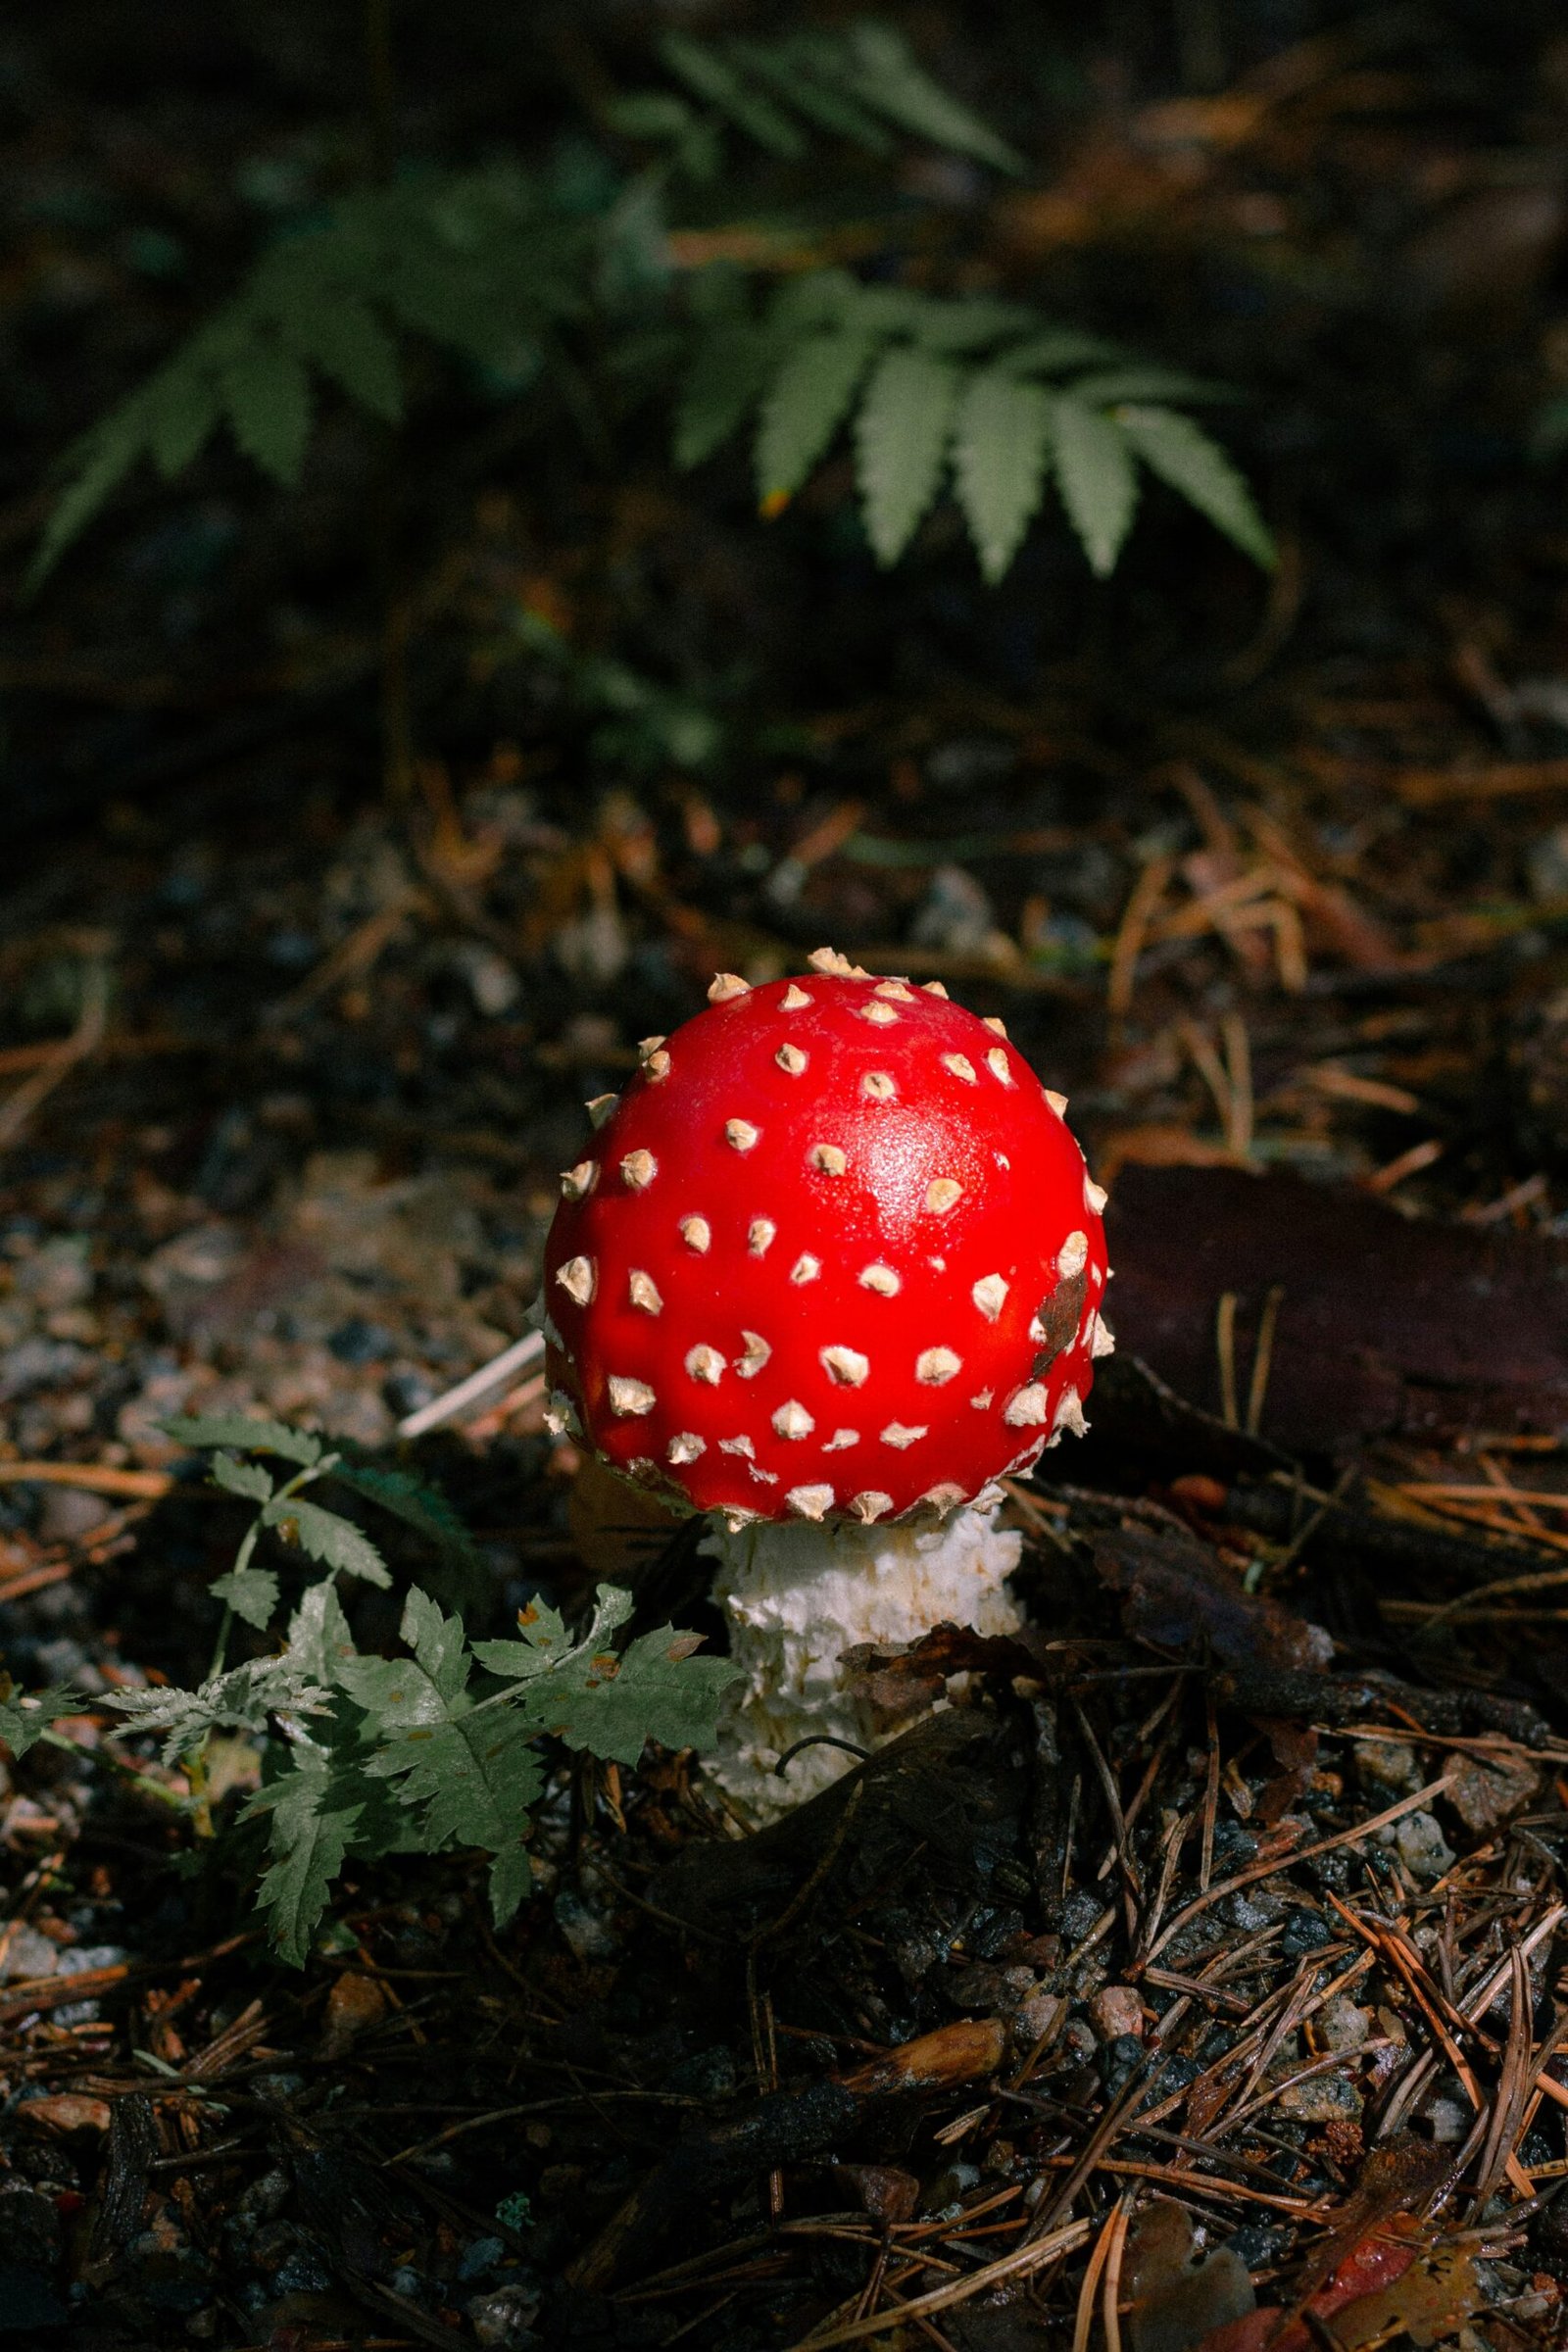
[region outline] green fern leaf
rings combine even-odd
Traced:
[[[1020,306],[977,298],[943,300],[916,294],[906,294],[901,298],[911,307],[908,329],[921,347],[956,354],[980,350],[1029,326],[1032,314]],[[866,293],[897,293],[897,289],[868,289]]]
[[[300,357],[313,363],[354,400],[389,424],[399,422],[403,413],[402,385],[395,345],[368,304],[342,287],[331,287],[295,302],[278,321],[279,332]]]
[[[1072,328],[1054,327],[1037,332],[999,356],[999,364],[1020,373],[1057,374],[1076,368],[1109,364],[1126,358],[1118,346],[1102,337]]]
[[[1188,417],[1164,408],[1129,406],[1115,412],[1121,431],[1145,464],[1260,566],[1273,569],[1278,560],[1274,544],[1243,478],[1223,450]]]
[[[273,1479],[261,1464],[242,1461],[231,1454],[220,1452],[212,1462],[211,1473],[214,1484],[231,1494],[264,1503],[270,1499],[273,1492]]]
[[[851,330],[810,334],[792,350],[770,384],[762,407],[756,455],[759,493],[765,512],[776,512],[795,494],[825,451],[846,415],[870,359],[873,346],[870,336]]]
[[[768,308],[768,323],[783,336],[795,337],[813,328],[841,328],[901,330],[907,321],[902,317],[895,327],[877,307],[895,297],[907,308],[923,299],[901,294],[897,288],[863,287],[847,271],[837,268],[807,270],[780,286]]]
[[[699,340],[689,366],[675,415],[674,462],[685,469],[702,463],[733,435],[756,401],[777,347],[776,338],[751,323],[725,323],[710,328]]]
[[[170,480],[193,461],[219,421],[220,406],[217,388],[208,369],[187,358],[170,365],[148,387],[148,436],[152,456],[163,479]]]
[[[69,546],[93,519],[142,455],[148,439],[144,397],[137,396],[110,414],[73,451],[67,485],[51,510],[26,578],[29,594],[42,583]]]
[[[614,94],[604,103],[603,118],[609,126],[625,137],[677,143],[688,136],[695,118],[691,104],[670,91],[646,90]]]
[[[302,1549],[328,1568],[384,1589],[391,1585],[392,1579],[376,1546],[354,1525],[337,1514],[302,1498],[284,1494],[268,1503],[260,1514],[264,1524],[281,1532],[287,1540],[296,1541]]]
[[[306,1682],[326,1686],[337,1685],[341,1663],[358,1654],[333,1582],[323,1579],[305,1590],[289,1623],[286,1655],[291,1671]]]
[[[243,453],[285,487],[298,481],[310,430],[311,409],[308,372],[297,355],[272,340],[256,337],[226,365],[221,379],[224,404],[236,443]]]
[[[958,371],[948,362],[920,350],[895,349],[882,358],[868,383],[856,424],[858,474],[868,534],[879,564],[890,566],[903,552],[937,494],[959,379]]]
[[[511,1686],[508,1702],[534,1733],[547,1732],[604,1758],[633,1766],[650,1737],[670,1747],[710,1746],[722,1695],[737,1678],[728,1660],[694,1657],[690,1639],[667,1626],[635,1640],[617,1656],[612,1639],[632,1613],[632,1597],[621,1588],[600,1586],[591,1624],[578,1642],[569,1642],[558,1612],[537,1605],[519,1625],[520,1641],[483,1641],[472,1645],[476,1660]]]
[[[994,586],[1005,574],[1040,505],[1052,424],[1050,397],[1040,386],[994,368],[977,373],[965,388],[956,413],[955,436],[955,476],[958,500],[967,520],[985,580]]]
[[[528,1854],[519,1841],[496,1854],[489,1873],[489,1885],[493,1924],[498,1930],[506,1927],[515,1915],[523,1899],[531,1892],[532,1875]]]
[[[172,1416],[159,1426],[177,1443],[192,1448],[220,1447],[243,1451],[271,1453],[308,1468],[319,1461],[323,1449],[320,1440],[279,1422],[238,1414],[205,1416]]]
[[[279,1580],[272,1570],[247,1567],[234,1570],[215,1581],[210,1590],[217,1598],[257,1631],[265,1631],[276,1609],[279,1595]]]
[[[1052,436],[1056,480],[1066,514],[1097,576],[1104,577],[1112,570],[1132,523],[1138,497],[1137,471],[1124,435],[1115,421],[1068,394],[1058,394],[1054,401]]]
[[[899,33],[880,24],[863,23],[853,26],[847,36],[855,95],[899,126],[949,151],[967,155],[1016,176],[1024,171],[1023,159],[975,115],[926,74]]]
[[[700,184],[711,183],[719,174],[723,163],[722,145],[712,121],[673,92],[642,91],[612,97],[606,102],[603,112],[606,124],[628,138],[658,142],[667,147],[678,170]]]
[[[567,1745],[633,1768],[650,1738],[668,1749],[710,1749],[714,1744],[718,1712],[738,1673],[727,1659],[696,1657],[686,1649],[690,1637],[678,1637],[668,1624],[630,1642],[621,1654],[612,1677],[552,1693],[554,1712],[550,1727]]]
[[[470,1667],[461,1624],[416,1588],[408,1596],[401,1631],[414,1655],[394,1660],[357,1656],[340,1663],[339,1679],[369,1719],[379,1745],[365,1766],[369,1778],[396,1782],[402,1802],[421,1807],[421,1828],[427,1851],[458,1841],[499,1852],[519,1844],[526,1833],[529,1809],[543,1787],[543,1771],[530,1746],[538,1732],[513,1709],[477,1706],[467,1689]]]
[[[310,1953],[312,1937],[350,1848],[365,1806],[355,1788],[355,1776],[342,1775],[324,1750],[303,1743],[293,1750],[291,1769],[250,1800],[241,1816],[244,1820],[270,1812],[271,1864],[261,1883],[256,1901],[270,1916],[270,1934],[278,1954],[289,1966],[303,1966]]]
[[[666,64],[695,93],[732,120],[763,148],[787,160],[797,160],[806,153],[806,143],[796,125],[769,98],[750,87],[737,70],[703,44],[683,34],[671,31],[660,42],[661,52]]]
[[[273,1712],[318,1713],[328,1703],[330,1692],[309,1681],[295,1658],[286,1653],[251,1660],[191,1690],[175,1687],[114,1691],[100,1702],[126,1716],[131,1733],[165,1732],[164,1761],[172,1763],[217,1729],[261,1732]]]
[[[853,71],[842,44],[826,36],[808,35],[777,43],[732,42],[729,49],[756,78],[767,84],[775,96],[820,129],[846,139],[869,153],[887,154],[894,141],[873,113],[849,93]]]
[[[41,1740],[56,1720],[80,1712],[88,1702],[82,1692],[62,1685],[21,1697],[13,1693],[8,1677],[0,1676],[0,1690],[6,1693],[0,1700],[0,1746],[8,1750],[17,1761]]]
[[[425,1538],[449,1562],[470,1570],[483,1567],[483,1558],[470,1532],[442,1490],[418,1475],[359,1460],[337,1463],[331,1474],[335,1482],[381,1507]]]
[[[1217,403],[1235,402],[1240,396],[1234,387],[1157,366],[1130,365],[1096,372],[1076,380],[1071,388],[1076,397],[1098,407],[1110,407],[1118,404],[1172,401]]]
[[[584,311],[593,281],[592,255],[617,239],[623,255],[634,203],[614,223],[550,200],[532,176],[506,165],[367,191],[344,202],[330,220],[278,243],[259,261],[239,293],[194,334],[170,364],[81,439],[67,461],[64,489],[46,524],[27,583],[36,587],[142,456],[150,454],[167,476],[187,464],[224,416],[240,448],[274,478],[288,485],[300,476],[311,424],[311,367],[342,386],[356,402],[390,419],[401,412],[401,390],[388,322],[417,332],[520,386],[540,365],[540,329]]]

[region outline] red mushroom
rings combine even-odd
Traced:
[[[950,1003],[940,985],[872,978],[824,949],[806,977],[757,986],[720,974],[709,1007],[670,1038],[645,1041],[640,1075],[623,1097],[594,1103],[595,1143],[564,1178],[544,1267],[555,1412],[619,1472],[680,1505],[719,1515],[729,1540],[714,1532],[739,1660],[752,1679],[739,1703],[731,1780],[756,1794],[789,1733],[839,1729],[817,1711],[837,1688],[837,1652],[858,1641],[911,1638],[942,1616],[1000,1632],[1018,1623],[1004,1588],[1018,1543],[992,1527],[996,1480],[1027,1470],[1065,1428],[1080,1432],[1094,1358],[1111,1346],[1100,1312],[1107,1273],[1099,1191],[1063,1119],[1064,1100],[1044,1088],[1002,1029]],[[833,1769],[822,1748],[791,1791]]]

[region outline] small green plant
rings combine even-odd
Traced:
[[[861,20],[839,32],[804,31],[772,41],[735,38],[707,44],[680,32],[667,32],[659,44],[660,57],[683,92],[643,91],[614,100],[607,111],[611,125],[628,135],[665,142],[679,166],[701,182],[716,178],[723,165],[722,130],[733,127],[776,159],[804,160],[816,133],[836,135],[873,156],[889,153],[897,131],[1015,175],[1023,171],[1022,159],[986,124],[924,73],[902,37],[888,25]]]
[[[884,566],[902,555],[950,475],[985,575],[993,584],[1007,571],[1052,479],[1096,574],[1112,570],[1139,503],[1139,466],[1164,480],[1256,562],[1272,564],[1273,546],[1241,477],[1218,445],[1175,406],[1234,398],[1225,387],[1146,364],[1102,338],[1057,325],[1017,305],[860,284],[844,272],[825,270],[789,282],[756,315],[744,284],[715,276],[677,410],[676,456],[687,466],[704,461],[755,415],[757,482],[763,513],[777,513],[801,488],[848,422],[854,434],[859,494],[871,547]]]
[[[647,159],[627,169],[612,146],[532,167],[513,158],[470,173],[433,169],[353,193],[266,251],[232,298],[68,453],[31,576],[40,581],[136,466],[149,460],[167,481],[181,473],[220,429],[280,485],[300,479],[323,384],[389,426],[405,413],[411,345],[435,347],[490,393],[533,400],[554,385],[560,414],[602,418],[630,388],[675,402],[674,461],[693,467],[753,419],[761,512],[775,514],[801,488],[846,424],[853,428],[861,514],[878,561],[896,562],[950,477],[988,582],[1005,575],[1051,483],[1097,575],[1110,571],[1133,524],[1142,471],[1155,474],[1261,564],[1273,561],[1268,534],[1234,465],[1185,411],[1226,393],[1017,306],[977,295],[946,299],[894,284],[861,284],[837,268],[806,268],[760,301],[767,265],[676,267],[678,214],[696,207],[703,238],[716,252],[731,227],[710,213],[735,138],[786,172],[821,137],[879,158],[897,135],[917,138],[1001,172],[1019,172],[1022,159],[926,72],[890,27],[861,22],[839,31],[709,43],[672,31],[659,47],[674,87],[628,92],[602,108],[606,139],[640,144]]]
[[[358,1650],[338,1592],[340,1579],[387,1587],[393,1579],[378,1548],[356,1524],[306,1492],[329,1480],[391,1512],[450,1551],[468,1543],[444,1497],[420,1479],[349,1460],[312,1435],[275,1422],[220,1416],[172,1422],[171,1435],[211,1454],[214,1485],[257,1506],[233,1566],[211,1589],[224,1610],[210,1669],[199,1687],[120,1690],[102,1702],[120,1711],[130,1734],[163,1734],[163,1762],[183,1766],[197,1835],[212,1836],[208,1762],[216,1736],[239,1733],[261,1746],[263,1780],[238,1818],[266,1825],[268,1863],[257,1893],[280,1958],[302,1964],[339,1874],[350,1861],[469,1847],[488,1853],[491,1907],[498,1926],[512,1918],[531,1884],[526,1836],[548,1771],[537,1742],[547,1737],[605,1760],[634,1766],[650,1738],[670,1748],[710,1746],[723,1692],[736,1676],[726,1661],[695,1656],[702,1639],[665,1626],[625,1642],[633,1597],[618,1587],[600,1587],[589,1626],[574,1640],[556,1611],[536,1604],[519,1615],[515,1639],[469,1642],[461,1618],[418,1587],[409,1591],[400,1624],[404,1652],[393,1659]],[[236,1618],[266,1634],[281,1608],[280,1574],[255,1557],[269,1536],[325,1571],[304,1587],[273,1652],[229,1667],[226,1651]],[[0,1738],[19,1757],[86,1702],[58,1687],[26,1698],[0,1694]]]
[[[539,368],[541,336],[585,305],[586,226],[564,210],[547,184],[508,164],[470,174],[437,173],[405,184],[358,191],[318,225],[299,228],[263,255],[240,289],[138,389],[92,427],[66,457],[65,485],[40,542],[31,576],[41,580],[138,463],[149,459],[166,481],[184,471],[225,424],[239,450],[282,486],[298,481],[310,442],[317,384],[323,379],[386,424],[400,421],[406,401],[400,342],[422,337],[476,368],[524,388]]]

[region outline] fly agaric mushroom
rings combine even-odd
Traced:
[[[622,1098],[593,1102],[594,1144],[568,1172],[546,1250],[544,1292],[554,1423],[587,1439],[612,1470],[678,1506],[709,1514],[734,1658],[744,1673],[715,1770],[728,1788],[760,1808],[797,1800],[847,1768],[843,1752],[815,1744],[779,1781],[773,1770],[783,1752],[811,1734],[861,1742],[874,1736],[865,1709],[842,1684],[839,1655],[857,1643],[912,1641],[943,1619],[998,1635],[1021,1622],[1005,1588],[1021,1540],[994,1525],[1000,1478],[1025,1473],[1065,1429],[1081,1434],[1094,1358],[1111,1348],[1100,1311],[1107,1273],[1100,1190],[1063,1119],[1064,1098],[1044,1088],[1003,1030],[949,1002],[940,984],[876,978],[822,949],[806,977],[755,986],[721,973],[703,1011],[671,1037],[645,1040],[640,1073]]]

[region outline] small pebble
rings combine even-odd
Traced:
[[[1023,2049],[1031,2048],[1044,2037],[1054,2031],[1065,2003],[1062,1997],[1040,1987],[1024,1996],[1015,2014],[1013,2024],[1015,2042]]]
[[[1360,2048],[1370,2036],[1373,2021],[1371,2012],[1358,2006],[1346,1995],[1340,1994],[1327,2002],[1315,2022],[1316,2036],[1323,2050],[1347,2054]]]
[[[1097,2045],[1095,2034],[1087,2019],[1076,2017],[1069,2020],[1061,2034],[1060,2046],[1068,2062],[1082,2063],[1094,2055]]]
[[[74,1543],[102,1524],[116,1506],[98,1494],[67,1487],[54,1487],[45,1489],[39,1509],[37,1532],[39,1541],[46,1544]]]
[[[0,1949],[0,1981],[42,1979],[58,1972],[60,1961],[60,1949],[44,1935],[24,1924],[13,1928]]]
[[[541,2303],[538,2289],[518,2283],[507,2285],[473,2297],[465,2308],[477,2344],[494,2349],[534,2343],[538,2340],[531,2330]]]
[[[555,1898],[554,1908],[557,1924],[576,1958],[582,1961],[612,1958],[620,1948],[609,1923],[571,1888],[562,1888]]]
[[[1359,2120],[1362,2112],[1362,2097],[1344,2073],[1326,2072],[1287,2085],[1280,2095],[1278,2103],[1282,2112],[1301,2122],[1324,2124]]]
[[[1410,1813],[1379,1834],[1379,1842],[1396,1850],[1412,1877],[1420,1885],[1432,1885],[1453,1867],[1456,1858],[1434,1816],[1427,1811]]]
[[[1143,2006],[1139,1995],[1133,1987],[1123,1984],[1112,1984],[1104,1986],[1090,2003],[1090,2017],[1099,2038],[1105,2043],[1125,2036],[1142,2037],[1144,2031]]]
[[[1425,1784],[1417,1751],[1408,1743],[1379,1739],[1357,1739],[1353,1748],[1356,1781],[1363,1793],[1385,1804],[1398,1796],[1411,1793]]]

